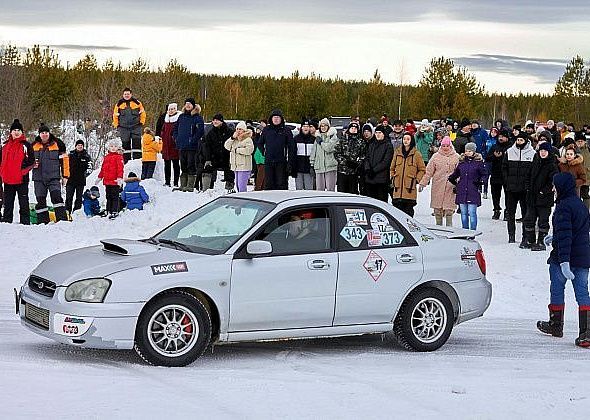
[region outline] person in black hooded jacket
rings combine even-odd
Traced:
[[[389,178],[391,162],[393,158],[394,150],[392,143],[386,140],[386,130],[381,126],[375,127],[374,139],[368,143],[365,159],[363,164],[364,172],[364,187],[366,196],[371,197],[388,203],[388,194],[390,182]]]
[[[66,186],[66,200],[65,204],[68,214],[82,207],[82,197],[86,183],[86,179],[91,163],[91,158],[90,156],[84,147],[84,141],[80,140],[76,141],[74,150],[70,150],[69,157],[70,174]],[[73,208],[71,207],[74,200]]]
[[[502,209],[500,203],[501,201],[502,191],[504,188],[504,194],[506,195],[504,184],[504,179],[502,169],[503,158],[511,144],[509,141],[510,134],[506,129],[502,129],[499,133],[496,143],[488,150],[485,158],[490,175],[490,183],[493,205],[493,220],[498,220]]]
[[[224,148],[225,141],[232,137],[234,130],[230,128],[224,120],[223,115],[218,113],[212,118],[212,125],[209,131],[203,136],[200,154],[200,163],[202,170],[202,189],[205,190],[213,187],[216,177],[217,170],[222,170],[224,173],[225,185],[225,189],[229,191],[234,190],[234,173],[230,169],[229,156],[230,152]]]
[[[316,137],[310,133],[311,121],[305,118],[302,122],[299,133],[294,138],[297,150],[296,163],[295,168],[291,168],[297,172],[296,183],[296,190],[314,190],[314,177],[312,173],[312,167],[310,161],[310,155],[313,149],[313,146],[316,140]]]
[[[549,219],[554,202],[553,183],[553,177],[558,171],[550,142],[544,142],[539,145],[539,150],[533,159],[529,179],[529,193],[527,197],[527,212],[524,218],[523,222],[528,244],[532,251],[544,251],[546,248],[543,241],[550,228]],[[535,224],[538,223],[538,239],[535,234]]]
[[[261,133],[259,144],[263,150],[265,158],[265,190],[288,190],[288,176],[297,177],[297,166],[296,162],[297,150],[291,130],[286,127],[282,111],[280,109],[276,109],[271,112],[268,124]]]

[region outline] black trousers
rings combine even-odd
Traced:
[[[414,215],[414,207],[416,206],[417,202],[414,200],[399,198],[395,198],[397,199],[392,199],[392,205],[405,213],[411,217],[415,216]]]
[[[142,171],[141,178],[142,180],[146,179],[150,179],[153,178],[156,166],[156,161],[146,161],[142,162]]]
[[[81,208],[82,206],[82,198],[85,186],[86,185],[70,185],[69,182],[66,186],[66,200],[65,204],[66,206],[66,210],[70,213]],[[73,202],[73,208],[71,207]],[[73,200],[75,196],[75,201]]]
[[[56,221],[60,221],[67,220],[66,208],[61,195],[61,184],[59,178],[46,181],[34,181],[34,190],[37,201],[35,208],[37,216],[37,224],[46,224],[50,222],[49,211],[47,203],[47,195],[49,192],[54,209]]]
[[[525,231],[534,235],[535,231],[535,226],[538,222],[538,228],[540,233],[548,233],[550,229],[550,225],[549,220],[551,212],[551,207],[541,206],[534,206],[529,203],[527,207],[527,212],[525,217],[523,221]]]
[[[338,172],[337,175],[337,191],[340,192],[355,194],[359,194],[358,176],[355,174],[345,174]]]
[[[164,167],[165,181],[166,185],[170,185],[172,168],[173,168],[174,172],[173,178],[174,182],[172,185],[177,186],[179,181],[180,171],[180,166],[179,159],[173,159],[171,160],[164,160]]]
[[[19,207],[20,223],[24,225],[30,225],[30,214],[28,194],[28,182],[24,182],[24,183],[12,185],[8,184],[4,184],[4,211],[2,221],[8,223],[12,223],[13,221],[14,206],[16,197],[18,196]]]
[[[280,162],[278,163],[265,163],[265,183],[264,190],[287,190],[288,186],[286,168],[286,162]]]
[[[120,195],[120,187],[117,185],[105,185],[106,195],[106,211],[109,213],[117,213],[121,210]]]
[[[520,207],[522,217],[525,217],[527,213],[527,195],[526,191],[518,192],[513,192],[505,191],[506,197],[505,199],[506,203],[507,226],[509,235],[514,235],[516,231],[515,219],[515,215],[518,204]],[[523,236],[524,234],[524,228],[523,230]]]
[[[494,211],[501,211],[502,209],[500,203],[501,201],[502,191],[504,187],[503,184],[490,184],[491,192],[492,196],[493,208]]]
[[[387,203],[389,195],[389,183],[376,183],[378,184],[370,183],[365,183],[365,196],[373,198],[383,201]]]
[[[180,150],[179,153],[180,168],[182,172],[188,175],[192,176],[196,175],[197,165],[197,152],[194,150]]]
[[[141,159],[142,152],[141,149],[141,144],[142,126],[137,126],[132,128],[119,127],[118,130],[122,143],[123,151],[124,163],[126,163],[131,159]]]

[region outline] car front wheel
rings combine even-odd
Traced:
[[[393,335],[398,344],[407,350],[424,352],[436,350],[446,343],[452,331],[454,320],[453,307],[448,297],[440,290],[429,288],[411,294],[402,305],[394,323]]]
[[[180,291],[174,291],[164,293],[147,305],[142,312],[138,320],[135,337],[135,350],[142,359],[148,363],[154,365],[171,367],[186,366],[200,357],[210,342],[211,332],[211,318],[207,309],[199,299],[188,293]]]

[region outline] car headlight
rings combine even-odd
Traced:
[[[68,286],[65,293],[65,297],[67,301],[77,301],[91,303],[102,303],[111,285],[111,281],[104,278],[96,278],[94,279],[87,279],[74,282]]]

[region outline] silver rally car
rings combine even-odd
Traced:
[[[148,363],[166,366],[184,366],[196,360],[210,344],[384,333],[410,351],[435,351],[447,341],[454,325],[483,315],[491,302],[492,288],[485,276],[485,260],[480,245],[473,239],[479,233],[460,229],[424,226],[386,203],[360,196],[336,193],[308,191],[269,191],[222,196],[202,206],[146,240],[104,239],[102,245],[77,249],[49,257],[35,268],[16,296],[16,309],[24,326],[33,332],[60,342],[89,348],[134,349]]]

